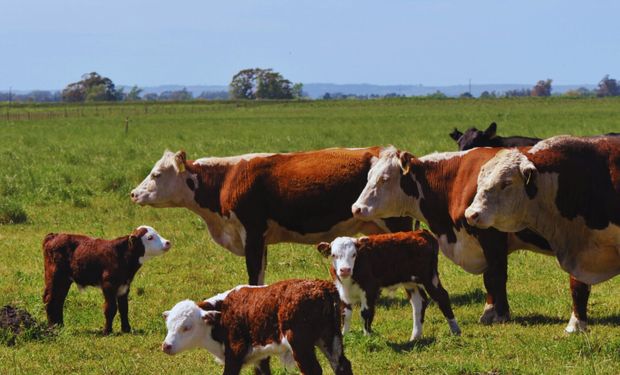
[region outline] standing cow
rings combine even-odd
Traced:
[[[469,128],[463,133],[456,129],[448,135],[457,143],[460,151],[468,150],[477,147],[505,147],[532,146],[539,142],[542,139],[538,138],[519,136],[511,136],[503,137],[496,134],[497,128],[497,124],[493,121],[486,130],[482,131],[474,127]]]
[[[355,217],[371,220],[382,216],[409,216],[426,223],[438,239],[440,249],[448,258],[468,272],[475,274],[483,273],[487,296],[485,308],[480,320],[484,325],[509,320],[509,307],[506,292],[508,252],[518,249],[528,249],[550,254],[548,245],[543,238],[528,230],[515,233],[504,233],[492,228],[478,229],[467,224],[464,214],[465,209],[476,193],[476,178],[481,166],[502,149],[494,148],[480,148],[459,152],[437,153],[417,158],[406,152],[401,152],[392,147],[387,147],[381,151],[379,159],[369,171],[367,185],[352,208]]]
[[[571,283],[574,308],[566,332],[582,331],[587,328],[587,303],[591,285],[605,281],[620,273],[620,137],[610,135],[588,138],[561,136],[550,138],[529,149],[519,149],[503,150],[484,164],[478,177],[477,192],[473,201],[464,213],[470,224],[482,228],[494,227],[506,231],[517,231],[529,228],[539,233],[548,241],[562,268],[571,275]]]
[[[367,174],[373,162],[379,154],[380,147],[357,149],[329,149],[316,151],[281,154],[251,154],[229,157],[213,157],[187,161],[185,151],[174,153],[167,151],[140,185],[131,192],[131,198],[136,204],[158,207],[186,207],[203,218],[214,241],[237,255],[245,257],[250,284],[263,284],[266,265],[266,245],[284,242],[314,244],[323,241],[330,241],[337,236],[352,235],[357,233],[372,234],[393,231],[412,230],[412,220],[408,218],[396,218],[367,221],[352,217],[350,207],[364,187]]]

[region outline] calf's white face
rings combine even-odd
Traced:
[[[143,225],[137,228],[136,231],[140,231],[142,229],[146,230],[146,233],[142,235],[140,239],[144,246],[146,259],[156,256],[160,255],[167,251],[171,248],[171,242],[163,237],[152,227]]]
[[[188,185],[187,179],[191,179],[195,187],[197,182],[193,176],[185,170],[185,154],[182,150],[175,154],[169,151],[165,151],[163,156],[155,165],[149,174],[130,194],[132,201],[140,205],[149,205],[155,207],[177,207],[189,199],[193,199],[193,192]]]
[[[369,219],[398,216],[405,216],[406,206],[404,203],[410,197],[405,194],[400,185],[401,177],[403,171],[397,149],[390,147],[384,150],[368,172],[367,184],[356,201],[352,206],[352,212],[355,217],[365,219]]]
[[[325,256],[331,258],[333,266],[338,276],[342,279],[348,278],[352,275],[360,243],[357,239],[349,237],[338,237],[330,243],[324,242],[320,243],[317,247],[320,252]]]
[[[167,333],[166,337],[162,344],[162,349],[166,354],[173,355],[186,350],[197,348],[209,348],[210,344],[219,346],[212,337],[211,332],[214,324],[219,320],[220,312],[216,311],[205,311],[201,309],[192,300],[186,300],[178,303],[169,311],[167,311],[162,314],[166,321]]]
[[[500,230],[508,232],[516,232],[526,228],[525,216],[527,212],[526,204],[529,200],[528,189],[530,194],[535,193],[538,172],[532,162],[524,155],[515,149],[501,151],[481,168],[477,182],[477,192],[472,203],[465,211],[465,217],[470,225],[482,228],[494,227]]]

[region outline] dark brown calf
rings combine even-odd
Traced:
[[[438,275],[438,243],[431,233],[425,230],[420,230],[413,232],[402,232],[391,234],[374,235],[357,239],[349,237],[337,237],[331,244],[325,242],[318,244],[318,249],[323,255],[332,259],[330,271],[342,300],[345,304],[343,333],[348,332],[352,311],[352,303],[361,303],[362,307],[361,315],[364,321],[364,334],[370,333],[375,311],[375,304],[382,288],[404,287],[411,303],[413,312],[413,328],[410,340],[421,338],[425,310],[428,303],[428,298],[424,290],[438,303],[440,309],[448,321],[452,333],[459,335],[460,330],[454,316],[447,291],[442,287]]]
[[[170,248],[170,242],[159,235],[153,228],[146,226],[139,226],[130,235],[111,240],[98,239],[76,234],[52,233],[46,235],[43,244],[45,275],[45,289],[43,297],[49,325],[63,324],[63,305],[71,285],[74,281],[80,289],[89,286],[99,286],[102,290],[105,298],[104,311],[106,320],[103,334],[109,334],[112,330],[112,323],[118,307],[120,312],[122,332],[130,332],[128,316],[128,297],[130,284],[134,276],[145,260],[151,257],[162,254]]]
[[[168,354],[175,354],[188,349],[199,347],[206,348],[224,364],[224,375],[238,375],[244,365],[254,365],[257,374],[270,374],[268,358],[273,355],[279,355],[285,365],[290,364],[294,360],[302,374],[321,374],[322,370],[315,353],[315,345],[326,356],[334,372],[339,375],[352,375],[351,364],[344,354],[343,342],[340,330],[340,300],[337,291],[332,282],[321,280],[286,280],[267,286],[241,286],[206,300],[197,305],[189,300],[180,302],[170,311],[164,312],[168,332],[161,349]]]

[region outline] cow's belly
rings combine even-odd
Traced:
[[[246,232],[245,228],[232,210],[229,217],[223,216],[209,211],[201,213],[201,215],[205,221],[210,234],[214,242],[227,249],[236,255],[241,256],[245,255]]]
[[[481,246],[476,238],[467,234],[464,230],[455,232],[457,239],[455,243],[449,243],[446,235],[440,235],[438,238],[440,248],[443,254],[466,271],[473,274],[480,274],[484,272],[488,265]]]
[[[610,225],[602,230],[591,230],[589,239],[583,247],[575,247],[570,249],[566,257],[560,259],[560,266],[579,280],[588,284],[596,284],[607,280],[615,276],[620,273],[620,226],[614,225]]]
[[[389,232],[382,220],[372,221],[363,221],[355,218],[351,218],[340,222],[332,226],[329,230],[321,232],[305,233],[300,233],[286,228],[280,225],[275,220],[267,220],[268,228],[264,235],[267,244],[272,244],[284,242],[288,242],[310,244],[315,244],[322,241],[332,241],[335,237],[342,236],[353,236],[359,233],[370,234]]]

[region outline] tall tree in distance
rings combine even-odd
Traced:
[[[69,102],[98,101],[113,101],[122,100],[124,95],[122,90],[117,90],[111,79],[102,76],[95,72],[91,72],[82,76],[80,81],[72,83],[66,86],[62,93],[63,100]]]
[[[552,83],[552,79],[549,79],[545,80],[539,80],[535,86],[533,88],[531,92],[531,96],[542,97],[547,97],[551,95],[551,91],[552,89],[551,85]]]
[[[233,77],[229,85],[230,99],[293,99],[292,82],[286,79],[279,73],[269,69],[253,68],[255,69],[245,69],[240,71]]]
[[[597,97],[614,96],[620,96],[620,88],[616,80],[609,77],[608,73],[602,79],[599,83],[596,92]]]

